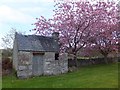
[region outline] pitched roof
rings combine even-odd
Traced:
[[[53,37],[48,37],[36,35],[28,35],[16,34],[16,37],[18,46],[18,50],[27,51],[47,51],[58,52],[59,51],[59,47],[58,42],[55,41]]]

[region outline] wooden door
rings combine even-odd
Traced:
[[[33,63],[32,67],[32,71],[34,76],[38,76],[43,74],[43,55],[33,55],[33,58],[32,63],[33,61],[32,65]]]

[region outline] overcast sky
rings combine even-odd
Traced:
[[[1,39],[4,35],[12,29],[10,28],[14,28],[18,30],[19,31],[24,32],[24,30],[27,34],[31,34],[31,32],[29,30],[33,29],[35,27],[32,25],[30,25],[36,22],[36,19],[34,18],[39,18],[41,15],[47,18],[51,18],[53,14],[54,5],[54,1],[52,0],[0,0],[0,42],[2,41]],[[0,47],[1,49],[1,44]]]

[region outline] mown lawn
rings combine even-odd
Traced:
[[[4,76],[3,79],[3,83],[2,81],[3,88],[118,88],[118,64],[116,63],[117,64],[113,63],[115,64],[111,64],[105,65],[107,64],[97,65],[89,66],[80,68],[78,71],[70,72],[69,73],[56,76],[46,76],[36,77],[24,80],[17,79],[15,76]]]

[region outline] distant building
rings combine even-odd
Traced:
[[[17,76],[20,78],[25,78],[33,76],[48,75],[56,75],[62,73],[66,73],[68,70],[68,60],[67,53],[62,53],[64,54],[59,55],[59,46],[58,42],[59,38],[59,33],[55,32],[54,32],[51,37],[48,37],[36,35],[24,35],[16,33],[15,36],[13,51],[13,66],[17,72]]]

